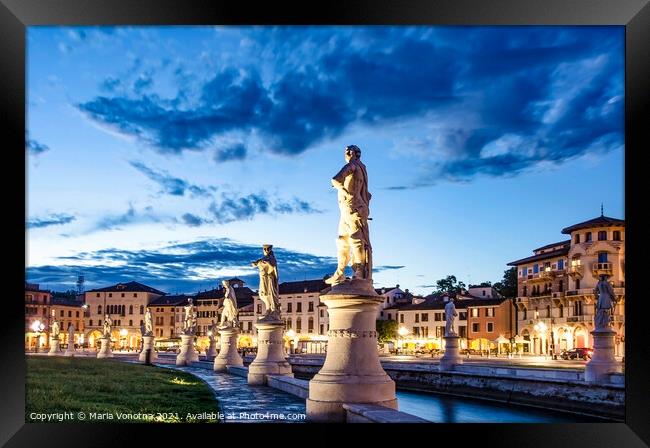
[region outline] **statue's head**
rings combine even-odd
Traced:
[[[230,284],[231,283],[227,280],[222,280],[222,284],[224,288],[228,288]]]
[[[188,304],[190,307],[193,303],[193,301],[191,297],[189,298],[188,299]]]
[[[264,254],[267,255],[269,255],[272,251],[273,245],[269,244],[266,244],[262,246]]]
[[[109,315],[107,314],[105,314],[105,320],[109,319]]]
[[[361,151],[359,147],[355,145],[350,145],[345,148],[345,159],[347,163],[351,160],[356,159],[360,159],[361,155]]]
[[[603,281],[607,281],[607,277],[608,279],[607,275],[601,274],[600,276],[600,280]]]

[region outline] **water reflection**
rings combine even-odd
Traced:
[[[503,404],[503,403],[453,396],[398,390],[397,395],[399,410],[438,423],[556,423],[579,422],[601,422],[606,420],[597,418],[562,412],[540,409],[532,407]]]

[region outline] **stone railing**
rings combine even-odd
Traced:
[[[351,423],[432,423],[432,422],[412,415],[389,408],[377,405],[365,404],[344,404],[343,407],[346,411],[346,422]]]

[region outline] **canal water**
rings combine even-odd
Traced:
[[[397,390],[397,397],[399,410],[436,423],[563,423],[604,422],[609,421],[601,418],[529,406],[515,405],[494,401],[428,392]],[[305,413],[305,400],[272,388],[261,386],[248,386],[246,378],[223,373],[216,373],[208,369],[197,367],[172,367],[195,375],[207,382],[214,391],[224,412],[230,415],[225,422],[252,422],[256,421],[296,423],[303,423],[305,419],[298,416]],[[250,414],[255,412],[263,414],[268,417],[251,418]]]

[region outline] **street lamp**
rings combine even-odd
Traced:
[[[401,349],[403,344],[403,340],[402,340],[405,336],[409,334],[409,330],[403,326],[400,326],[398,330],[398,334],[400,338],[400,349]]]
[[[36,349],[35,352],[38,353],[38,349],[39,347],[41,334],[46,326],[39,320],[37,320],[32,323],[31,328],[33,332],[37,333]]]

